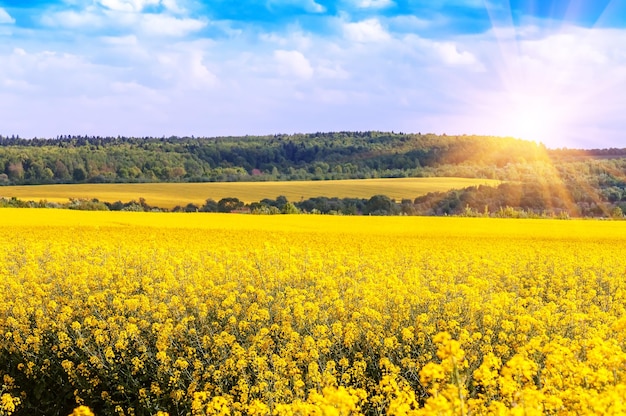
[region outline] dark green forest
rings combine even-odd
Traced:
[[[442,175],[441,169],[467,164],[473,168],[462,176],[496,177],[505,173],[497,171],[508,165],[545,160],[545,147],[521,140],[471,136],[438,136],[434,135],[370,132],[340,132],[287,135],[203,138],[175,137],[168,138],[86,137],[65,136],[54,139],[27,139],[0,137],[0,182],[7,184],[22,184],[108,182],[168,182],[286,180],[320,180],[383,177],[429,176]]]
[[[0,137],[0,185],[27,185],[65,183],[96,183],[327,180],[387,177],[415,177],[448,176],[499,179],[508,182],[497,188],[483,186],[417,197],[413,200],[385,202],[381,209],[368,207],[365,200],[356,201],[324,198],[292,203],[298,211],[309,212],[355,214],[455,215],[528,215],[615,216],[626,209],[626,149],[549,149],[541,144],[512,138],[391,133],[369,131],[210,138],[180,137],[161,138],[62,136],[52,139]],[[259,202],[245,208],[259,212],[281,212],[283,208],[271,209],[273,204]],[[214,210],[204,207],[181,207],[181,210]],[[123,208],[123,203],[106,209]]]

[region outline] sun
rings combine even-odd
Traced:
[[[557,104],[549,97],[539,96],[515,95],[511,98],[513,102],[509,113],[511,133],[517,137],[527,140],[540,142],[553,141],[558,133],[558,126],[560,122],[560,117]]]
[[[497,108],[496,113],[497,122],[500,126],[500,131],[507,131],[506,135],[526,140],[544,143],[558,143],[563,141],[564,127],[568,105],[566,99],[553,94],[542,94],[538,92],[515,92],[509,91]]]
[[[474,108],[475,118],[472,122],[476,129],[490,135],[515,138],[542,143],[549,147],[559,147],[566,146],[577,138],[576,126],[589,117],[589,106],[581,94],[562,85],[552,77],[548,77],[536,70],[523,70],[514,71],[501,70],[500,79],[491,91],[477,91],[474,99],[467,102]]]

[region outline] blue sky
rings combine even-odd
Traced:
[[[626,0],[212,0],[0,0],[0,134],[27,137],[54,137],[58,135],[203,136],[286,133],[349,130],[369,130],[510,136],[543,142],[550,147],[626,147]]]

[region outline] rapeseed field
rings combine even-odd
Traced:
[[[19,199],[36,201],[45,200],[52,202],[65,203],[71,198],[78,199],[97,199],[104,202],[129,201],[144,198],[149,205],[171,209],[178,205],[184,206],[188,203],[203,205],[208,198],[218,201],[223,198],[235,197],[246,203],[258,202],[265,198],[273,199],[280,195],[286,196],[288,200],[293,202],[320,196],[350,198],[369,198],[378,194],[383,194],[400,201],[405,198],[412,200],[419,196],[432,192],[444,192],[450,190],[482,185],[498,186],[502,181],[485,179],[446,177],[427,177],[425,178],[388,178],[316,181],[223,182],[189,183],[124,183],[102,184],[68,184],[13,186],[0,188],[0,197],[15,197]]]
[[[479,218],[275,216],[99,212],[4,209],[0,211],[0,292],[0,415],[34,415],[536,415],[625,414],[626,407],[626,222],[604,221],[506,220]]]

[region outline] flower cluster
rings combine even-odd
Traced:
[[[626,223],[528,221],[461,218],[344,218],[309,216],[284,217],[202,216],[168,214],[81,213],[53,226],[17,224],[19,212],[7,211],[0,252],[0,364],[0,415],[20,414],[217,415],[621,414],[626,410],[626,325]]]

